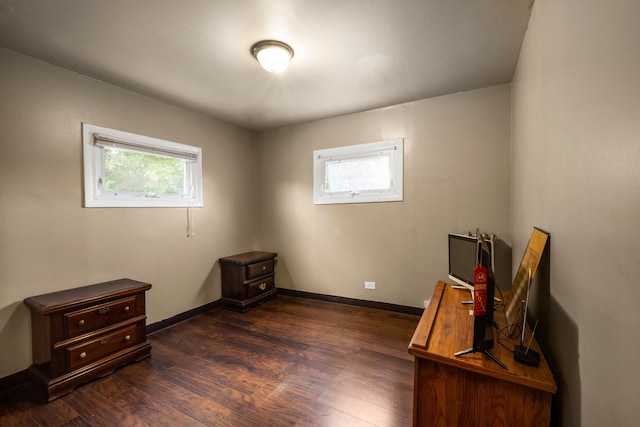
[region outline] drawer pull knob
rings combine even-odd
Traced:
[[[130,307],[129,306],[125,306],[123,310],[125,311],[123,312],[128,312],[130,311]]]
[[[268,268],[265,266],[264,266],[262,267],[262,271],[264,271]]]
[[[104,338],[100,340],[100,344],[104,345],[109,343],[110,342],[110,338],[109,337],[105,337],[107,338]]]
[[[82,319],[78,321],[78,326],[84,326],[85,322],[85,321],[86,320]]]
[[[264,283],[262,283],[258,286],[261,291],[264,291],[265,290],[267,285],[265,284],[267,283],[262,282]]]
[[[101,314],[105,314],[109,313],[110,309],[110,307],[106,307],[99,309],[98,313]]]
[[[130,335],[126,335],[124,339],[126,340],[124,341],[130,341],[131,339]]]
[[[82,359],[86,358],[87,355],[86,352],[82,352],[81,354],[80,352],[79,358]]]

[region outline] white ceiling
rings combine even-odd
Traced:
[[[528,21],[533,0],[54,0],[0,0],[0,46],[155,98],[186,107],[252,130],[263,130],[446,94],[504,83],[511,81]],[[270,74],[263,70],[249,52],[251,44],[262,39],[277,39],[290,44],[296,53],[285,74]]]

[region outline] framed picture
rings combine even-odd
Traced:
[[[549,233],[534,227],[534,229],[513,282],[511,291],[505,303],[505,317],[509,335],[512,336],[518,331],[517,325],[521,324],[523,315],[523,306],[522,301],[526,299],[529,285],[529,283],[533,281],[545,248],[550,236]]]

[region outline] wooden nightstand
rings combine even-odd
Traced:
[[[246,253],[220,258],[222,281],[222,303],[225,307],[244,312],[274,296],[277,291],[275,287],[274,276],[275,259],[277,253],[253,251]]]
[[[33,363],[28,372],[44,390],[47,400],[50,401],[71,391],[77,386],[92,379],[107,375],[126,363],[143,359],[150,355],[151,345],[146,340],[145,292],[151,288],[150,284],[127,279],[113,281],[26,298],[24,302],[31,310]]]

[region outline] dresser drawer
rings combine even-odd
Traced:
[[[131,296],[104,304],[93,306],[89,308],[64,314],[65,333],[67,338],[72,337],[116,323],[133,317],[137,314],[136,305],[136,296]]]
[[[247,292],[246,298],[251,299],[274,288],[275,284],[274,283],[274,277],[272,276],[247,284],[246,287],[246,294]]]
[[[91,363],[127,347],[135,344],[137,340],[137,330],[138,324],[133,324],[109,333],[67,348],[66,351],[67,354],[68,368],[72,370]]]
[[[273,273],[274,269],[274,259],[266,260],[265,261],[247,265],[247,279],[250,279],[266,275]]]

